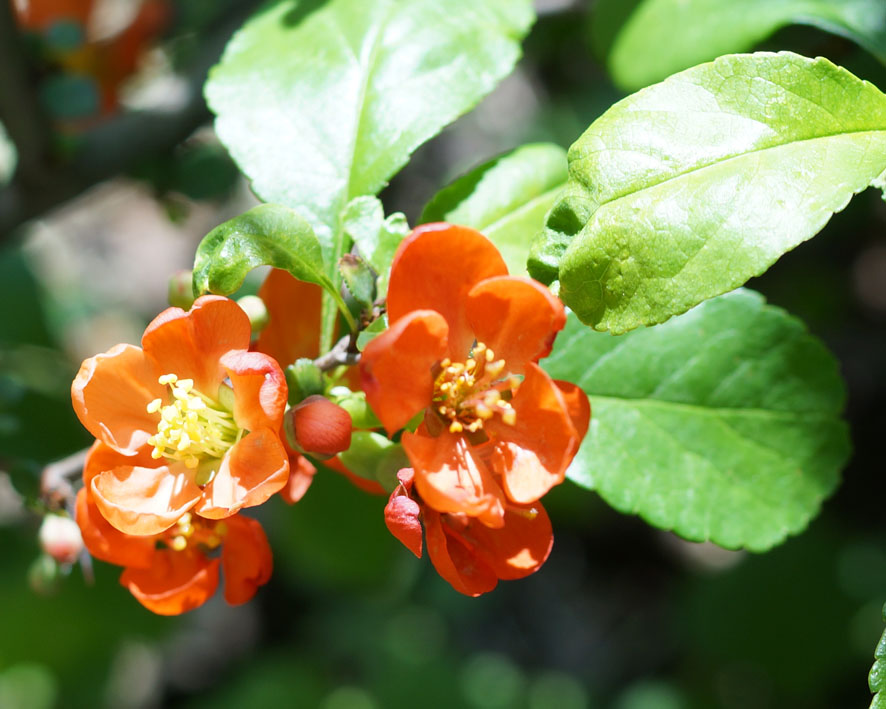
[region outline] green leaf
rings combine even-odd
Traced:
[[[870,709],[886,709],[886,675],[886,632],[885,630],[874,652],[875,661],[869,674],[869,687],[874,696],[870,705]],[[884,620],[886,620],[886,606],[884,606],[883,612]]]
[[[357,347],[362,352],[370,341],[386,330],[388,326],[387,316],[386,314],[375,320],[366,328],[359,333],[357,340]]]
[[[809,25],[851,39],[886,64],[886,4],[879,0],[711,0],[642,0],[617,31],[608,50],[607,64],[614,81],[625,90],[635,90],[664,79],[669,75],[725,54],[748,51],[782,27],[792,24]],[[613,12],[607,5],[622,6],[626,0],[604,0],[595,12],[603,12],[604,18]],[[608,41],[595,31],[595,41]],[[606,22],[607,30],[614,29]]]
[[[361,196],[349,202],[342,215],[343,229],[356,245],[360,253],[379,275],[376,284],[376,297],[385,297],[392,259],[401,241],[410,231],[406,218],[402,213],[395,213],[385,218],[381,201],[373,196]]]
[[[847,427],[839,417],[846,396],[834,357],[797,320],[778,308],[765,305],[761,295],[742,289],[707,302],[663,325],[617,337],[586,329],[572,316],[543,367],[554,377],[576,382],[589,396],[593,412],[590,430],[567,475],[575,482],[596,491],[617,510],[639,515],[651,524],[696,541],[710,540],[724,547],[764,551],[803,529],[819,510],[822,500],[833,491],[850,450]]]
[[[440,191],[425,208],[420,219],[421,223],[443,221],[472,227],[482,232],[499,248],[512,274],[525,274],[530,242],[543,227],[545,215],[566,183],[567,173],[566,152],[555,144],[541,143],[525,145],[475,168]]]
[[[789,53],[727,56],[689,70],[622,100],[599,118],[569,150],[569,184],[549,214],[544,235],[533,245],[529,272],[548,283],[559,275],[561,297],[586,324],[616,333],[663,321],[710,297],[724,293],[765,271],[779,256],[819,232],[834,212],[842,210],[854,194],[881,180],[886,164],[886,97],[872,85],[821,58],[812,60]]]
[[[206,87],[207,101],[217,116],[216,130],[262,199],[298,208],[313,226],[323,248],[327,264],[333,264],[345,249],[340,228],[340,213],[354,196],[376,194],[405,163],[412,151],[474,105],[510,72],[520,54],[519,42],[534,21],[530,0],[326,0],[277,0],[253,17],[230,41],[219,65],[213,69]]]
[[[331,289],[332,285],[326,275],[320,246],[310,226],[299,214],[284,206],[267,204],[258,206],[216,227],[201,242],[196,253],[193,277],[195,293],[208,292],[227,295],[237,290],[250,270],[261,265],[268,265],[289,271],[295,278]]]

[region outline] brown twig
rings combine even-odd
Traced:
[[[69,513],[73,514],[76,492],[70,480],[81,474],[89,449],[84,449],[45,466],[41,474],[41,496],[49,509],[66,509]]]
[[[356,341],[351,335],[346,335],[337,342],[330,351],[314,360],[314,364],[322,371],[327,371],[339,366],[345,365],[349,366],[357,364],[360,359],[360,353],[354,350]]]

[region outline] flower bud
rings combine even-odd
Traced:
[[[284,428],[289,445],[294,449],[321,459],[330,458],[349,448],[351,441],[351,433],[352,425],[351,418],[347,411],[322,396],[314,395],[308,397],[287,412],[284,418]]]
[[[247,295],[238,299],[237,303],[249,318],[253,335],[258,335],[268,324],[270,319],[267,307],[264,302],[260,297],[253,295]]]
[[[193,289],[192,272],[188,270],[178,270],[170,278],[168,284],[168,300],[171,306],[178,307],[189,311],[195,300]]]
[[[71,564],[76,561],[83,549],[83,543],[79,527],[73,519],[53,514],[49,514],[45,516],[39,531],[39,542],[44,552],[61,564]]]
[[[339,261],[339,271],[349,292],[361,309],[370,309],[376,296],[376,276],[372,268],[359,257],[349,253],[341,257]]]

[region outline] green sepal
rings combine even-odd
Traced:
[[[323,373],[310,358],[301,358],[284,369],[288,388],[288,401],[290,406],[295,406],[309,396],[324,394],[325,384]]]
[[[349,470],[360,477],[380,483],[387,492],[392,492],[398,485],[396,473],[404,467],[408,467],[409,463],[401,445],[378,433],[362,431],[356,431],[352,434],[351,447],[339,455],[339,460]]]

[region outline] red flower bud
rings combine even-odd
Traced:
[[[295,449],[322,459],[332,457],[348,449],[351,443],[352,419],[346,410],[320,395],[313,395],[308,397],[287,412],[284,421],[284,427],[289,445]]]

